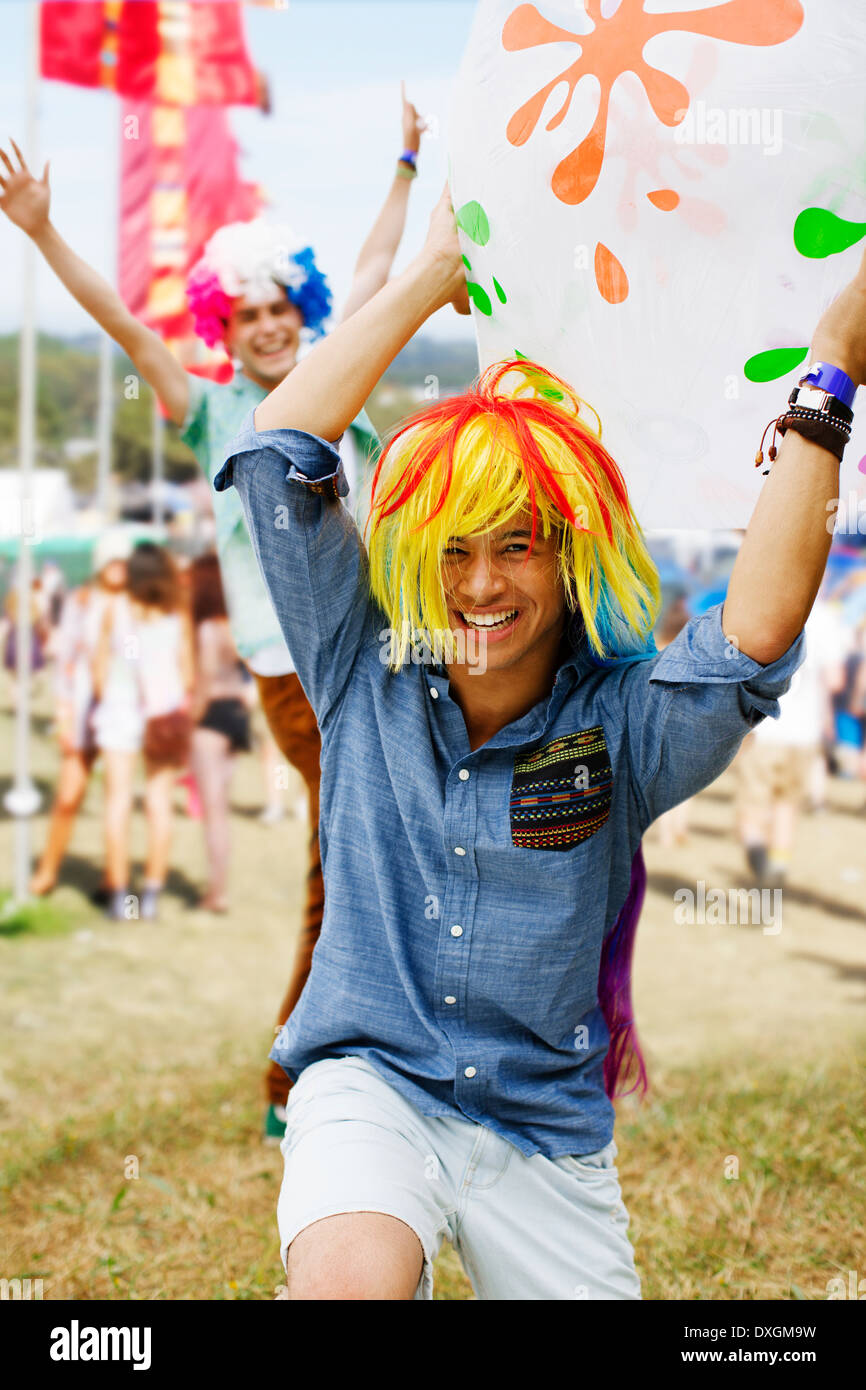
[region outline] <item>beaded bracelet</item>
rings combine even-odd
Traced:
[[[823,396],[823,408],[819,409],[800,404],[800,397],[811,398],[816,395],[821,399],[821,393],[814,391],[808,378],[803,378],[790,394],[788,402],[789,409],[776,419],[769,422],[763,433],[760,445],[755,457],[755,467],[760,466],[764,461],[763,446],[767,431],[773,425],[773,435],[767,458],[772,463],[778,455],[775,441],[777,432],[783,437],[790,428],[804,437],[825,447],[841,462],[846,444],[850,441],[853,412],[844,401],[825,392]],[[770,471],[765,468],[764,477]]]
[[[798,407],[794,407],[767,425],[755,458],[756,468],[764,461],[762,449],[765,436],[772,423],[774,427],[772,443],[767,452],[768,459],[773,462],[777,456],[775,441],[777,431],[783,437],[789,428],[804,437],[825,447],[841,462],[845,447],[851,436],[851,426],[844,422],[834,423],[824,412]],[[768,473],[766,468],[764,476]]]

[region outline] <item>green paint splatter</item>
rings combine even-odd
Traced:
[[[492,316],[492,306],[490,298],[484,289],[478,284],[474,282],[467,282],[467,291],[470,298],[480,312],[488,316]]]
[[[462,254],[462,260],[467,270],[471,271],[472,267],[470,262],[466,256]]]
[[[751,357],[745,364],[743,370],[747,379],[756,383],[768,382],[784,376],[802,362],[808,354],[808,347],[802,348],[782,348],[765,351]]]
[[[493,276],[493,285],[499,301],[503,304],[507,303],[507,298],[505,293],[498,281]]]
[[[846,220],[827,210],[818,208],[806,208],[796,219],[793,235],[795,247],[803,256],[811,258],[824,258],[847,249],[866,235],[866,222],[859,223]]]
[[[457,224],[473,242],[481,246],[486,245],[490,237],[490,228],[487,216],[482,206],[476,201],[470,201],[463,205],[456,215]]]

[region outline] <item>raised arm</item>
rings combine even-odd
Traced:
[[[402,173],[399,169],[395,174],[385,201],[359,255],[354,271],[353,281],[342,314],[341,321],[349,317],[373,297],[387,282],[405,227],[411,184],[414,177],[405,165]],[[424,126],[414,105],[406,99],[405,84],[401,83],[402,115],[402,152],[418,152]]]
[[[723,613],[723,629],[730,642],[763,666],[774,662],[787,650],[804,625],[819,589],[832,539],[832,526],[828,526],[833,501],[839,497],[840,463],[828,449],[788,429],[756,505],[732,573]],[[866,382],[866,252],[857,275],[822,315],[813,338],[811,359],[840,367],[858,387]]]
[[[337,440],[354,420],[383,374],[403,347],[433,313],[451,301],[458,312],[469,313],[464,271],[450,196],[447,187],[432,214],[425,246],[403,273],[389,282],[368,302],[315,347],[255,410],[255,423],[257,430],[293,429],[316,435],[329,442]]]
[[[138,371],[155,392],[176,424],[182,424],[187,412],[189,388],[187,374],[156,333],[141,324],[128,310],[114,289],[68,246],[50,221],[50,192],[47,162],[40,180],[31,174],[15,142],[10,141],[18,163],[18,168],[0,147],[0,209],[31,238],[62,283],[85,310],[127,354]]]

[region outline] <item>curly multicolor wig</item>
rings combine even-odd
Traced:
[[[272,225],[262,217],[246,222],[233,223],[220,228],[208,241],[201,257],[190,272],[187,283],[187,296],[197,335],[213,348],[224,337],[234,298],[244,297],[254,302],[272,294],[275,285],[283,289],[288,300],[298,308],[304,320],[303,334],[309,341],[321,336],[331,311],[332,295],[324,276],[316,265],[312,248],[297,241],[288,227]]]
[[[366,529],[372,593],[398,637],[392,646],[392,670],[402,667],[418,634],[441,633],[450,658],[454,651],[442,571],[443,552],[452,537],[487,534],[528,511],[531,516],[530,553],[540,526],[543,536],[558,535],[557,561],[568,609],[580,620],[596,662],[646,658],[655,653],[652,631],[660,605],[659,578],[630,505],[622,473],[602,443],[599,417],[563,381],[532,361],[520,359],[493,364],[468,393],[442,401],[407,420],[392,436],[375,470]],[[621,1080],[636,1076],[635,1088],[647,1089],[646,1071],[632,1020],[631,971],[634,938],[646,882],[640,849],[633,863],[629,895],[602,949],[598,999],[612,1039],[605,1063],[605,1088],[613,1097]]]

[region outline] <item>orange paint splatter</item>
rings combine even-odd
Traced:
[[[629,283],[625,270],[617,258],[603,243],[599,242],[596,247],[594,262],[595,275],[598,288],[603,298],[610,303],[617,304],[625,300],[629,292]]]
[[[640,79],[655,115],[662,124],[671,128],[681,121],[691,99],[687,88],[672,76],[649,66],[643,58],[644,46],[657,34],[673,31],[688,32],[752,46],[772,46],[790,39],[803,24],[803,9],[800,0],[732,0],[703,9],[677,13],[646,14],[641,0],[622,0],[616,12],[606,19],[601,13],[601,0],[585,0],[585,10],[595,27],[588,35],[565,30],[545,19],[534,4],[519,4],[506,21],[502,33],[503,48],[511,52],[555,42],[573,41],[580,50],[580,58],[556,76],[515,112],[507,127],[507,137],[514,146],[523,145],[534,132],[550,94],[563,81],[569,86],[564,102],[546,125],[547,130],[557,129],[569,112],[577,85],[583,76],[595,76],[600,84],[599,108],[592,129],[580,145],[557,165],[550,184],[556,197],[568,205],[579,204],[590,194],[598,181],[604,158],[611,90],[621,74],[631,71]]]
[[[674,189],[659,189],[650,192],[646,195],[649,201],[657,208],[664,211],[670,211],[675,209],[678,205],[680,201],[680,196]]]

